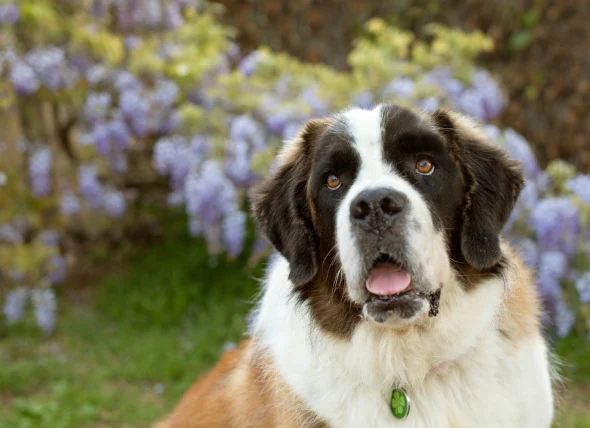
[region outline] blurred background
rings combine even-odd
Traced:
[[[265,175],[282,140],[291,137],[306,120],[351,105],[366,107],[385,101],[427,111],[446,105],[482,121],[487,136],[523,163],[527,184],[504,233],[537,272],[537,282],[545,307],[544,327],[560,364],[564,382],[557,388],[559,409],[556,427],[590,427],[590,56],[590,3],[584,0],[446,1],[423,0],[223,1],[179,0],[0,0],[0,427],[146,426],[166,413],[191,383],[243,335],[270,248],[255,228],[248,211],[248,190]]]

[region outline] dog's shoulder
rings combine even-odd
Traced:
[[[194,426],[225,426],[228,417],[227,413],[219,410],[234,405],[227,393],[230,385],[235,377],[236,371],[244,357],[244,353],[248,346],[248,342],[242,342],[238,348],[226,352],[213,369],[197,381],[185,394],[169,416],[156,424],[154,428],[176,428]]]
[[[254,339],[246,339],[235,349],[226,352],[213,369],[195,383],[185,394],[176,407],[167,418],[157,423],[154,428],[223,427],[250,427],[273,426],[287,428],[301,426],[319,426],[313,423],[313,416],[309,414],[273,370],[269,360],[257,349]]]

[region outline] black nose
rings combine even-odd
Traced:
[[[370,220],[390,220],[403,211],[407,201],[406,195],[392,189],[384,188],[377,188],[379,189],[366,190],[357,195],[350,205],[350,214],[353,221],[358,222],[366,222]]]

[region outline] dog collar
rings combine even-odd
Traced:
[[[391,410],[394,417],[401,420],[406,419],[410,412],[411,406],[411,402],[410,398],[404,389],[400,388],[395,388],[392,392],[391,398],[390,405]]]

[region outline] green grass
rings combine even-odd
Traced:
[[[246,328],[245,321],[257,291],[256,277],[261,277],[260,267],[254,271],[245,269],[245,260],[239,260],[236,265],[222,259],[213,267],[203,245],[183,238],[156,245],[134,256],[124,270],[112,272],[99,286],[62,292],[58,330],[52,338],[43,338],[30,319],[17,326],[0,328],[0,427],[146,426],[165,413],[196,378],[219,357],[226,341],[239,341]]]
[[[147,248],[126,261],[123,268],[109,267],[110,271],[99,284],[78,284],[61,290],[59,328],[53,337],[44,339],[29,319],[20,325],[8,327],[0,325],[0,427],[63,427],[146,426],[166,413],[195,379],[219,357],[226,341],[238,341],[245,330],[245,319],[257,290],[256,277],[261,277],[261,269],[247,270],[243,259],[234,264],[222,259],[212,267],[203,245],[181,236]],[[564,368],[565,376],[576,381],[568,383],[558,427],[590,427],[590,412],[587,408],[590,394],[590,364],[588,343],[569,339],[559,344],[558,351],[567,364]]]

